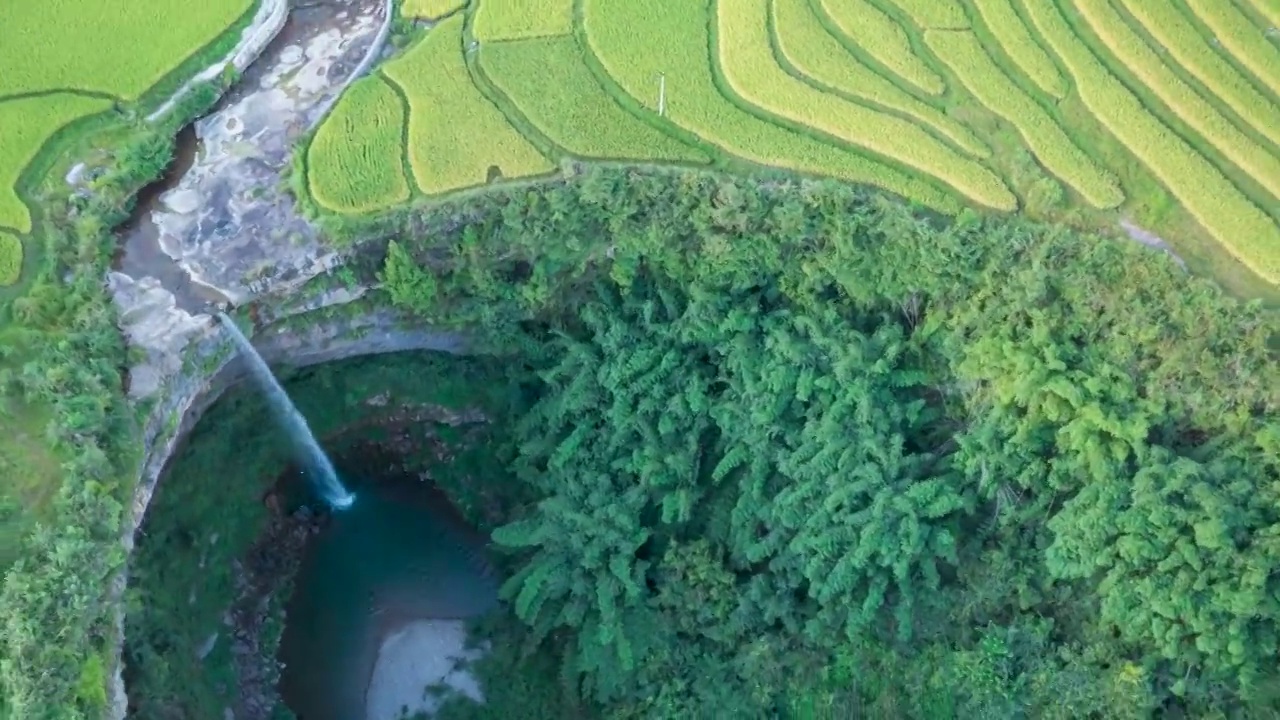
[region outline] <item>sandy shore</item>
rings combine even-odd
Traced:
[[[419,712],[434,713],[440,701],[426,689],[429,685],[444,684],[480,703],[484,701],[478,681],[463,667],[479,656],[480,652],[466,649],[466,632],[464,622],[455,620],[417,620],[409,623],[386,636],[380,647],[366,695],[366,720],[395,720]]]

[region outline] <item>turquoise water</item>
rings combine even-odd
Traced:
[[[280,656],[285,665],[280,686],[285,701],[300,720],[357,720],[364,717],[365,693],[382,638],[408,622],[421,619],[463,619],[481,614],[494,607],[498,582],[483,555],[484,538],[466,526],[442,494],[411,478],[381,479],[377,482],[352,482],[352,473],[342,474],[358,498],[350,508],[333,513],[308,547],[290,600]]]

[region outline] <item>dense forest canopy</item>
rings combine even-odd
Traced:
[[[505,587],[525,642],[561,657],[565,688],[615,717],[733,717],[864,713],[884,717],[1146,717],[1154,713],[1254,717],[1277,710],[1280,611],[1280,378],[1273,349],[1275,317],[1257,305],[1240,305],[1148,250],[1059,229],[967,216],[945,225],[836,184],[754,182],[703,175],[599,170],[564,185],[512,190],[400,227],[381,274],[391,298],[433,324],[469,327],[537,376],[536,399],[517,424],[508,451],[524,502],[493,535],[512,555],[514,573]]]

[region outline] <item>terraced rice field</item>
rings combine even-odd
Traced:
[[[474,16],[473,34],[480,41],[506,40],[567,35],[572,31],[573,9],[573,0],[491,0],[479,4]]]
[[[398,93],[380,76],[371,76],[357,81],[343,95],[326,124],[319,128],[309,150],[310,162],[315,171],[309,175],[311,193],[324,206],[344,212],[364,212],[389,207],[410,198],[410,189],[403,170],[403,134],[406,118],[406,109]]]
[[[437,194],[481,184],[495,178],[519,178],[550,172],[554,167],[471,82],[463,56],[463,17],[456,15],[437,26],[423,42],[384,68],[385,75],[403,95],[408,106],[407,139],[409,164],[419,189],[426,194]]]
[[[975,35],[967,31],[930,31],[926,33],[926,43],[981,102],[1016,128],[1030,150],[1048,170],[1068,183],[1095,208],[1111,208],[1120,204],[1124,197],[1114,176],[1102,169],[1070,139],[1048,113],[1014,83],[989,56]]]
[[[605,159],[625,159],[701,163],[710,162],[707,153],[680,141],[626,111],[594,77],[579,45],[571,36],[560,36],[484,44],[479,52],[480,66],[495,86],[508,97],[523,116],[560,147],[577,156]],[[547,64],[558,69],[555,74],[546,72]]]
[[[869,0],[818,0],[821,9],[838,29],[836,34],[845,42],[870,55],[897,79],[903,80],[932,95],[940,95],[946,87],[943,79],[913,48],[905,26],[894,19]]]
[[[1265,23],[1280,27],[1280,6],[1271,0],[1255,0],[1256,10],[1265,15],[1264,23],[1259,23],[1257,17],[1248,15],[1242,4],[1226,2],[1219,0],[1185,0],[1196,18],[1205,24],[1212,33],[1212,37],[1226,49],[1234,60],[1244,66],[1273,93],[1280,94],[1280,47],[1273,41],[1269,41],[1264,29]]]
[[[99,112],[110,107],[110,100],[69,93],[14,98],[0,103],[0,181],[0,225],[25,233],[31,230],[31,218],[27,207],[16,191],[17,182],[23,171],[49,139],[64,126],[79,118]]]
[[[136,108],[148,91],[160,84],[206,47],[213,47],[228,36],[228,29],[249,17],[256,0],[203,0],[195,4],[184,0],[92,0],[0,1],[0,231],[7,247],[15,235],[27,234],[32,228],[31,214],[18,186],[26,170],[53,136],[72,122],[116,107]]]
[[[417,195],[431,196],[507,178],[546,174],[561,159],[702,163],[729,168],[764,166],[872,185],[948,213],[967,206],[1083,222],[1111,230],[1123,220],[1157,231],[1215,273],[1280,284],[1280,33],[1280,5],[1271,0],[755,0],[545,0],[412,0],[405,6],[462,9],[383,71],[409,103],[403,134]],[[361,124],[339,111],[329,123],[340,130],[316,136],[332,149],[310,149],[313,188],[324,184],[326,153],[341,153],[342,136],[355,147]],[[316,195],[323,206],[342,212],[346,207]]]
[[[466,6],[465,0],[405,0],[401,8],[402,15],[408,18],[435,19],[444,17]]]
[[[772,41],[777,50],[780,62],[790,65],[791,71],[822,91],[868,102],[905,115],[915,122],[942,135],[970,155],[987,158],[991,153],[972,131],[937,107],[916,97],[847,52],[837,39],[827,32],[807,0],[773,0],[771,21]]]
[[[0,74],[0,98],[17,94],[63,90],[95,92],[134,101],[192,54],[218,38],[254,5],[252,0],[151,1],[119,0],[41,0],[0,3],[0,56],[3,60],[3,70]]]
[[[940,178],[959,193],[977,204],[1009,211],[1016,209],[1016,199],[994,173],[974,161],[965,159],[913,123],[816,90],[786,72],[772,56],[768,34],[768,0],[719,0],[720,12],[716,13],[720,42],[718,46],[718,64],[732,92],[754,106],[896,161],[934,177]]]

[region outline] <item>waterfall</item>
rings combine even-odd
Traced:
[[[307,474],[316,483],[323,499],[335,509],[344,509],[351,506],[355,498],[342,484],[332,463],[313,435],[305,419],[292,402],[268,366],[233,320],[223,313],[219,313],[218,318],[231,335],[249,364],[251,373],[267,396],[268,404],[295,444],[307,467]]]

